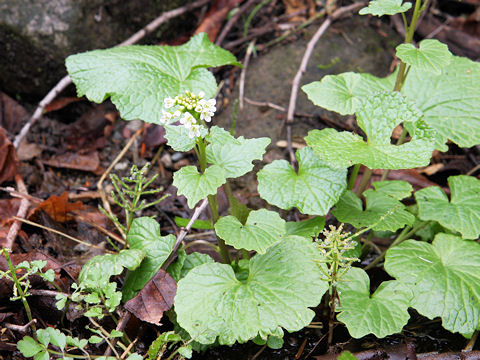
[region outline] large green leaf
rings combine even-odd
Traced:
[[[179,281],[175,301],[175,308],[178,323],[197,341],[206,344],[213,343],[218,336],[219,344],[232,344],[236,341],[246,342],[259,334],[263,338],[270,334],[278,335],[280,326],[291,332],[299,330],[309,324],[315,314],[309,307],[317,306],[328,287],[327,283],[321,280],[322,272],[315,260],[319,260],[319,254],[312,241],[299,237],[285,239],[269,248],[265,254],[254,256],[249,262],[249,277],[243,281],[237,279],[231,266],[217,263],[204,264],[196,267],[189,272],[186,277]]]
[[[421,220],[433,220],[438,221],[441,225],[450,230],[460,232],[465,239],[475,239],[479,237],[480,233],[480,181],[474,177],[463,175],[458,176],[452,176],[448,178],[448,182],[451,192],[451,201],[440,187],[428,187],[416,192],[415,196],[418,206],[418,215]]]
[[[220,166],[224,170],[225,178],[235,178],[243,175],[252,170],[253,166],[252,161],[262,159],[266,147],[270,142],[270,138],[263,138],[245,139],[242,137],[235,138],[226,131],[215,126],[214,133],[225,132],[222,136],[213,136],[210,137],[210,144],[206,147],[207,162]]]
[[[419,48],[417,48],[412,44],[400,44],[396,49],[397,57],[401,59],[405,63],[420,70],[441,74],[441,70],[447,66],[451,62],[452,55],[448,49],[448,46],[435,39],[424,39],[419,44]]]
[[[135,271],[127,273],[122,291],[124,302],[134,297],[144,286],[159,270],[172,251],[176,239],[174,235],[161,236],[160,230],[160,226],[157,221],[149,217],[141,217],[135,219],[132,223],[131,227],[127,235],[127,242],[131,249],[137,249],[141,250],[146,254],[140,266]]]
[[[412,293],[407,286],[398,281],[386,281],[381,283],[373,295],[370,295],[370,280],[366,272],[359,268],[351,268],[341,279],[337,287],[340,297],[340,306],[336,309],[341,312],[336,316],[338,320],[343,322],[347,327],[351,336],[355,338],[360,338],[371,333],[380,338],[384,337],[388,335],[401,332],[403,327],[408,321],[410,317],[408,309],[412,295]]]
[[[312,147],[316,154],[330,166],[341,168],[346,168],[355,164],[362,164],[373,169],[398,169],[411,168],[428,165],[432,153],[434,149],[434,132],[421,121],[416,121],[421,117],[421,113],[411,101],[407,101],[400,93],[380,93],[366,97],[361,105],[356,111],[358,124],[366,134],[367,142],[361,136],[348,132],[338,132],[334,129],[312,130],[305,139],[308,145]],[[398,146],[391,144],[391,135],[395,127],[404,122],[415,124],[411,141]]]
[[[255,250],[259,253],[263,254],[269,247],[282,239],[286,232],[286,228],[285,221],[280,217],[278,213],[264,209],[251,211],[244,226],[235,216],[226,216],[217,221],[215,228],[217,235],[224,240],[227,244],[231,245],[237,249]]]
[[[310,238],[318,236],[324,228],[325,224],[325,218],[320,216],[316,216],[309,219],[301,221],[295,222],[286,222],[286,236],[293,235],[301,236],[303,237]]]
[[[126,120],[139,119],[152,123],[160,124],[164,97],[174,97],[188,90],[197,93],[204,90],[207,98],[215,96],[216,88],[216,82],[213,76],[206,68],[220,66],[229,64],[238,65],[234,56],[229,52],[218,47],[209,41],[207,35],[203,33],[191,38],[187,43],[180,46],[142,46],[136,45],[112,48],[105,50],[96,50],[70,56],[66,60],[66,66],[70,76],[77,87],[78,96],[86,95],[89,100],[99,103],[109,97],[119,110],[122,118]]]
[[[431,319],[441,316],[443,325],[449,331],[467,334],[479,329],[480,311],[480,244],[470,241],[466,241],[454,235],[438,234],[432,244],[413,240],[406,241],[388,250],[386,255],[385,268],[390,275],[410,286],[413,292],[413,297],[410,306],[414,308],[421,314]]]
[[[260,196],[268,202],[283,209],[289,209],[296,206],[302,213],[313,215],[325,215],[338,200],[346,187],[346,170],[342,169],[334,169],[328,166],[314,154],[311,148],[306,147],[297,151],[296,156],[298,163],[298,173],[293,169],[287,161],[283,160],[276,160],[270,164],[266,165],[262,170],[257,173],[258,181],[258,189]]]
[[[173,184],[178,190],[178,195],[186,195],[188,207],[192,208],[201,200],[209,195],[216,194],[218,188],[226,182],[226,179],[222,168],[217,165],[212,165],[207,168],[203,174],[200,174],[195,166],[185,166],[173,174]]]
[[[411,185],[403,181],[395,181],[373,182],[375,190],[371,189],[364,192],[366,203],[366,208],[364,211],[362,200],[352,191],[347,191],[343,194],[332,213],[340,222],[348,223],[358,228],[374,225],[372,229],[382,231],[394,231],[407,225],[412,226],[415,220],[415,216],[406,210],[406,206],[402,204],[399,200],[409,196],[413,189]]]
[[[196,138],[190,138],[188,134],[189,134],[189,130],[183,126],[169,125],[162,125],[165,129],[165,137],[167,140],[168,144],[173,150],[182,152],[186,152],[190,150],[195,146],[196,142]]]
[[[395,81],[394,75],[384,78],[379,78],[369,74],[362,74],[351,72],[348,72],[337,75],[328,75],[322,78],[322,80],[303,85],[302,89],[307,95],[310,100],[316,105],[344,115],[355,113],[361,106],[363,99],[374,93],[383,91],[387,92],[393,89]]]
[[[437,149],[444,151],[448,150],[445,144],[448,138],[461,147],[470,147],[480,143],[480,63],[472,61],[466,58],[452,56],[450,64],[443,69],[440,75],[426,72],[420,69],[412,68],[408,75],[403,88],[402,93],[413,101],[424,114],[424,121],[437,131]],[[312,102],[317,105],[344,115],[356,112],[365,97],[380,91],[393,89],[396,75],[393,74],[385,78],[377,78],[368,74],[343,73],[343,74],[325,76],[321,81],[308,84],[302,87]]]
[[[381,16],[386,15],[394,15],[399,13],[403,13],[410,9],[412,5],[410,2],[407,2],[402,4],[403,0],[374,0],[370,1],[367,7],[361,9],[359,12],[360,15],[364,15],[369,14],[381,17]]]
[[[105,288],[109,282],[110,276],[121,274],[125,268],[131,270],[135,270],[141,263],[145,255],[143,251],[139,249],[125,249],[116,254],[99,255],[92,258],[83,266],[78,278],[79,284],[89,288]]]

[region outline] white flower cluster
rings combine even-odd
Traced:
[[[165,98],[164,103],[164,108],[173,110],[169,111],[163,111],[160,121],[165,124],[168,124],[175,121],[179,118],[179,122],[187,129],[189,130],[189,138],[201,137],[202,122],[210,122],[216,110],[216,99],[204,99],[205,93],[202,91],[197,95],[189,91],[185,91],[185,95],[179,95],[174,98]]]

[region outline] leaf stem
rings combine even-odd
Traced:
[[[356,193],[358,195],[362,194],[367,187],[372,175],[372,170],[367,167],[365,167],[365,170],[364,170],[361,183]]]
[[[426,226],[429,222],[430,221],[423,221],[418,224],[412,228],[408,226],[404,228],[397,238],[393,241],[389,248],[390,249],[398,245],[405,240],[406,240],[416,233],[419,230]],[[379,262],[383,260],[388,250],[387,248],[387,251],[382,252],[378,257],[374,259],[371,263],[364,267],[364,271],[372,268],[378,264]]]
[[[357,178],[358,173],[361,166],[361,164],[356,164],[353,169],[350,175],[347,187],[348,190],[353,190],[356,178]]]

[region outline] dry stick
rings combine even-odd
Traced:
[[[247,49],[244,61],[243,67],[241,71],[239,87],[239,104],[240,110],[243,110],[244,104],[244,88],[246,71],[248,66],[251,55],[255,47],[255,44],[256,40],[253,40],[249,45]]]
[[[240,7],[236,13],[231,17],[222,30],[217,39],[215,43],[216,45],[220,46],[223,42],[228,33],[236,22],[237,22],[244,12],[245,13],[251,6],[260,1],[261,0],[248,0],[244,5]]]
[[[169,266],[173,260],[177,249],[183,240],[190,230],[194,223],[207,206],[208,204],[208,198],[205,198],[199,206],[195,210],[189,222],[185,228],[182,228],[177,238],[174,246],[172,251],[170,255],[160,269],[164,270]]]
[[[209,3],[212,0],[199,0],[190,4],[165,12],[126,40],[116,46],[132,45],[137,42],[160,26],[162,24],[175,17],[177,17],[189,11]],[[46,106],[50,104],[60,92],[73,82],[70,77],[67,75],[59,81],[41,101],[34,112],[32,116],[23,127],[20,132],[15,138],[14,143],[16,149],[27,134],[30,128],[42,115]]]
[[[131,313],[127,310],[125,308],[125,313],[120,319],[116,327],[116,331],[123,332],[127,324],[131,317]],[[104,356],[108,357],[109,356],[111,355],[112,349],[111,347],[107,347],[105,353],[104,351]],[[117,338],[113,338],[112,344],[114,347],[117,341]],[[133,343],[130,343],[125,352],[128,352],[130,348],[131,350],[131,344],[133,347]]]
[[[295,76],[292,84],[292,88],[287,115],[287,133],[288,151],[290,155],[290,161],[293,167],[295,163],[295,158],[291,144],[292,143],[291,132],[291,126],[293,122],[297,97],[300,83],[303,74],[306,70],[309,59],[317,42],[331,24],[334,21],[344,15],[364,6],[364,2],[360,3],[355,3],[351,5],[337,9],[334,13],[325,20],[309,42],[301,62],[300,68]]]
[[[15,239],[21,226],[21,222],[18,220],[19,218],[24,219],[26,216],[28,209],[30,205],[30,201],[26,197],[22,197],[18,211],[16,216],[17,218],[10,227],[6,238],[5,247],[9,249],[12,249]],[[18,192],[23,195],[28,195],[26,187],[21,177],[18,173],[15,177],[15,180],[18,188]]]
[[[97,183],[97,188],[102,200],[103,206],[106,211],[111,215],[112,215],[110,204],[107,199],[105,192],[103,188],[103,183],[108,174],[109,174],[115,165],[120,161],[131,146],[135,140],[141,133],[143,129],[143,126],[133,134],[125,146],[121,151],[103,174]],[[125,239],[126,236],[121,228],[117,227],[120,232]]]

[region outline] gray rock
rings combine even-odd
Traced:
[[[0,81],[0,89],[14,96],[26,96],[33,99],[43,97],[54,84],[66,74],[63,63],[66,56],[83,51],[110,47],[124,40],[147,24],[163,12],[191,2],[184,0],[138,0],[134,1],[114,0],[0,0]],[[164,37],[173,27],[176,31],[193,26],[194,21],[185,21],[185,17],[171,22],[158,30],[152,37]]]

